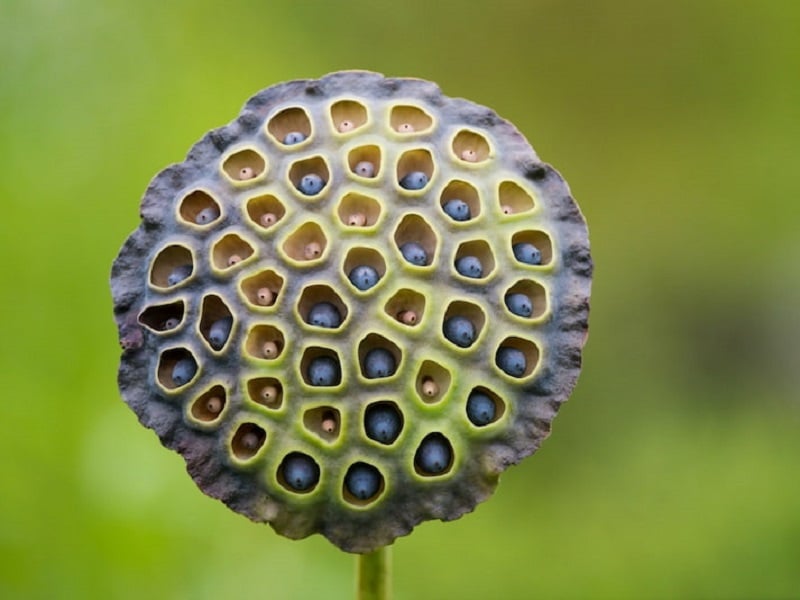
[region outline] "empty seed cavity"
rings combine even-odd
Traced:
[[[441,433],[436,432],[427,435],[421,442],[416,451],[414,459],[414,464],[416,472],[420,475],[425,476],[436,476],[446,474],[452,468],[453,460],[453,449],[449,440]]]
[[[236,182],[244,182],[258,178],[266,171],[266,162],[264,158],[260,153],[253,149],[247,148],[233,153],[224,159],[222,167],[223,171],[229,180]]]
[[[348,312],[347,306],[336,291],[328,285],[320,284],[304,286],[297,304],[297,311],[302,321],[311,326],[324,329],[339,329],[347,318]]]
[[[415,390],[423,402],[427,404],[433,404],[438,402],[444,398],[450,387],[452,379],[450,371],[440,364],[432,360],[424,360],[417,374],[415,385]]]
[[[516,281],[511,287],[507,289],[504,295],[504,305],[509,312],[519,317],[526,318],[537,319],[543,316],[547,310],[547,293],[544,287],[539,283],[535,281],[527,279]]]
[[[356,193],[349,193],[344,196],[339,204],[337,212],[339,219],[344,226],[356,228],[365,227],[372,227],[377,223],[381,213],[381,207],[379,202],[371,197]]]
[[[281,146],[287,148],[293,148],[309,139],[312,133],[312,128],[311,121],[305,109],[298,107],[289,107],[280,111],[270,118],[267,125],[267,130],[270,136]]]
[[[195,190],[184,196],[180,203],[179,212],[180,217],[184,222],[200,226],[204,226],[209,225],[219,219],[221,212],[219,203],[207,192],[203,190]]]
[[[383,476],[375,466],[362,462],[357,462],[350,466],[345,475],[342,493],[344,498],[347,502],[358,506],[362,506],[375,501],[382,493],[385,485]]]
[[[150,281],[153,286],[160,288],[168,288],[176,286],[184,282],[194,273],[192,252],[187,248],[180,245],[170,245],[161,250],[156,256],[151,266],[150,273]]]
[[[453,264],[456,271],[460,276],[471,279],[485,279],[494,271],[495,265],[495,260],[491,248],[487,242],[483,240],[475,240],[460,244],[457,250]]]
[[[383,277],[386,272],[386,263],[382,255],[377,250],[370,248],[362,248],[358,247],[350,249],[345,257],[343,265],[343,272],[352,286],[359,291],[365,292],[374,288]]]
[[[553,251],[551,239],[547,233],[537,230],[529,230],[515,233],[512,237],[511,242],[511,248],[514,258],[518,264],[522,264],[534,266],[547,265],[551,263],[553,255]]]
[[[313,263],[322,259],[327,247],[327,239],[322,229],[317,223],[311,222],[306,222],[288,236],[282,246],[283,252],[291,259],[297,262],[304,263]]]
[[[199,396],[191,405],[191,416],[195,419],[204,423],[211,423],[217,421],[220,417],[227,403],[227,395],[225,389],[220,385],[216,385],[211,388]]]
[[[173,330],[177,328],[183,320],[185,308],[184,300],[165,304],[149,306],[139,315],[138,319],[141,324],[156,332],[164,332]]]
[[[366,125],[368,118],[368,113],[366,107],[358,101],[345,99],[335,102],[331,107],[331,118],[335,130],[340,133],[349,133],[357,130]]]
[[[425,311],[425,297],[420,293],[410,289],[400,289],[387,301],[384,307],[385,313],[398,322],[406,326],[413,327],[420,323]]]
[[[404,152],[400,157],[397,164],[396,171],[397,182],[402,189],[407,192],[413,192],[422,190],[427,188],[434,175],[434,163],[431,153],[426,149],[417,149]]]
[[[466,404],[466,413],[470,422],[477,427],[483,427],[495,422],[502,417],[505,411],[505,404],[498,395],[485,387],[480,386],[473,389],[468,396]]]
[[[282,406],[284,393],[282,384],[279,380],[273,377],[261,377],[251,379],[247,381],[247,389],[249,398],[257,404],[273,410],[277,410]]]
[[[360,343],[358,349],[358,359],[361,372],[364,378],[372,380],[391,377],[395,375],[401,362],[402,356],[400,348],[393,342],[378,334],[370,333]]]
[[[348,153],[348,165],[351,173],[359,178],[368,179],[376,178],[379,174],[381,169],[381,150],[379,146],[375,145],[368,145],[355,148]]]
[[[364,414],[364,430],[368,438],[383,445],[391,445],[397,440],[403,428],[404,420],[402,413],[395,402],[389,401],[379,401],[368,405]]]
[[[443,211],[452,221],[459,222],[467,222],[479,216],[481,209],[481,203],[478,191],[475,187],[464,181],[454,180],[449,182],[443,191],[440,198],[440,205]]]
[[[237,234],[227,234],[214,244],[212,251],[212,258],[213,266],[219,270],[228,270],[242,263],[249,258],[254,255],[254,249],[252,245]]]
[[[260,308],[268,308],[274,306],[278,300],[279,296],[284,284],[284,278],[272,270],[266,269],[242,280],[239,287],[250,305]]]
[[[205,341],[210,345],[213,350],[218,351],[222,350],[230,337],[233,326],[233,316],[230,310],[223,300],[218,295],[208,295],[203,298],[199,328],[200,333]]]
[[[342,373],[341,362],[338,355],[335,351],[328,348],[320,347],[315,347],[306,348],[300,361],[300,373],[303,380],[307,385],[314,387],[334,387],[340,385],[342,381]]]
[[[419,107],[410,105],[397,105],[391,108],[390,119],[390,125],[392,129],[398,133],[403,134],[422,133],[427,132],[433,127],[433,118],[423,109]]]
[[[157,378],[161,385],[167,389],[172,390],[185,386],[193,380],[198,370],[198,364],[195,358],[189,350],[185,348],[175,348],[164,351],[160,356],[157,371]]]
[[[298,191],[302,198],[306,198],[315,197],[321,194],[330,180],[330,171],[324,158],[320,156],[315,156],[293,163],[290,168],[288,175],[293,188]]]
[[[322,406],[306,410],[303,415],[303,424],[306,430],[311,432],[326,442],[330,443],[335,441],[339,437],[341,426],[340,428],[341,416],[339,410],[329,406]]]
[[[291,452],[283,459],[278,468],[277,475],[277,479],[280,485],[291,492],[298,493],[310,493],[317,485],[320,478],[320,468],[316,461],[310,456],[304,453],[298,452]]]
[[[515,378],[524,378],[529,376],[533,372],[537,365],[539,360],[539,348],[531,341],[516,337],[508,337],[501,343],[496,352],[494,361],[497,367],[506,374]]]
[[[245,343],[245,350],[247,354],[254,358],[266,360],[273,360],[279,357],[283,351],[285,346],[285,339],[283,333],[278,329],[272,325],[260,324],[252,327],[248,333]]]
[[[534,209],[535,204],[533,194],[527,191],[514,181],[507,180],[500,183],[498,189],[498,198],[500,209],[503,214],[509,215],[523,213]]]
[[[270,194],[260,195],[247,200],[246,210],[250,221],[256,225],[260,229],[270,229],[285,216],[286,212],[283,203],[274,196]]]
[[[231,448],[235,457],[240,460],[248,460],[254,457],[264,445],[266,440],[266,431],[260,426],[254,423],[247,422],[239,425],[231,441]]]
[[[489,144],[486,138],[482,135],[474,131],[468,130],[461,130],[454,138],[452,144],[452,148],[455,155],[460,161],[468,163],[480,163],[484,162],[490,158],[491,152]]]
[[[405,263],[413,266],[422,267],[434,265],[436,249],[438,242],[437,236],[432,227],[427,223],[423,217],[417,214],[407,214],[402,219],[395,230],[394,237],[398,249]]]
[[[462,301],[452,301],[448,307],[444,316],[442,330],[444,337],[451,343],[461,348],[469,348],[475,343],[483,328],[486,321],[485,312],[477,305]]]

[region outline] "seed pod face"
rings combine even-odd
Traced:
[[[485,107],[443,96],[435,84],[415,79],[388,79],[372,72],[341,72],[316,80],[289,82],[264,90],[249,101],[237,120],[204,136],[182,162],[159,173],[145,194],[140,211],[143,222],[125,243],[111,271],[115,314],[123,350],[118,381],[124,400],[166,445],[182,453],[199,488],[249,518],[270,523],[281,534],[297,539],[318,532],[346,551],[366,552],[391,542],[425,519],[455,519],[492,495],[502,470],[533,453],[550,431],[551,421],[575,384],[588,325],[588,304],[592,266],[585,223],[561,176],[541,160],[516,129]]]

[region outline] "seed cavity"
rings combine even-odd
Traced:
[[[262,175],[266,169],[266,160],[259,152],[251,148],[247,148],[230,154],[223,162],[222,169],[228,179],[233,182],[242,182],[252,180]]]

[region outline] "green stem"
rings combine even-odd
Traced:
[[[359,554],[357,560],[357,600],[389,600],[391,596],[390,590],[391,586],[391,554],[389,546],[384,546],[371,553]]]

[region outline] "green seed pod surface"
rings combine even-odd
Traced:
[[[491,495],[502,471],[534,452],[550,431],[551,421],[577,381],[587,329],[592,265],[585,222],[560,174],[539,159],[521,133],[491,110],[464,100],[448,98],[431,82],[354,71],[276,85],[252,97],[234,122],[210,132],[191,149],[185,161],[166,168],[153,179],[141,203],[141,225],[125,242],[112,268],[112,294],[123,353],[118,377],[122,395],[144,425],[155,430],[164,445],[181,453],[198,487],[236,511],[293,539],[319,532],[345,551],[366,553],[407,534],[424,519],[455,520]],[[379,426],[366,417],[369,406],[390,406],[398,432],[386,439],[366,428]],[[445,337],[442,324],[467,319],[474,327],[474,341],[464,348]],[[469,419],[466,402],[475,391],[495,402],[491,423]],[[322,302],[333,306],[342,318],[334,327],[309,324],[309,311]],[[533,309],[530,315],[513,314],[504,301],[508,294],[526,294]],[[522,263],[514,255],[514,244],[532,244],[541,255],[539,264]],[[442,208],[454,199],[467,204],[469,219],[456,221]],[[360,266],[378,280],[357,287],[348,275]],[[401,248],[408,243],[426,258],[417,265],[404,258]],[[476,266],[465,276],[455,265]]]

